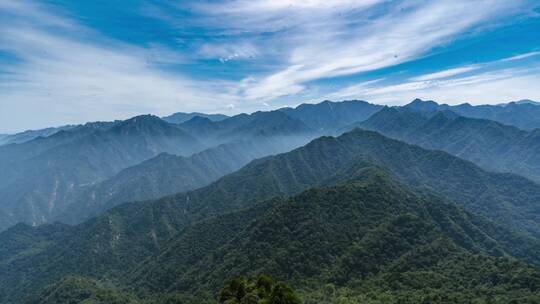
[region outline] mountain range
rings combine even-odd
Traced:
[[[123,202],[150,199],[203,186],[226,174],[238,169],[252,159],[290,150],[306,143],[317,136],[337,134],[358,127],[377,131],[387,136],[432,149],[439,149],[473,162],[488,170],[515,173],[536,181],[540,179],[537,132],[523,130],[491,120],[470,118],[459,115],[465,106],[450,106],[417,99],[403,107],[387,108],[361,101],[325,102],[317,104],[303,104],[295,108],[283,108],[276,111],[242,114],[231,117],[215,114],[209,115],[198,113],[177,113],[164,118],[176,123],[172,124],[153,116],[142,116],[123,121],[89,123],[84,125],[60,127],[53,135],[42,136],[20,143],[0,146],[0,196],[0,231],[20,221],[35,225],[57,220],[69,223],[77,223]],[[535,104],[529,100],[500,105],[475,107],[474,113],[482,113],[476,108],[491,109],[489,113],[496,113],[498,108],[516,107],[521,113]],[[192,154],[208,150],[207,155],[214,155],[215,166],[209,166],[203,161],[187,165]],[[236,161],[227,150],[249,150]],[[234,148],[235,143],[250,142],[251,148]],[[22,133],[47,134],[54,128]],[[169,158],[159,153],[170,153]]]
[[[386,108],[373,115],[367,120],[350,125],[345,130],[357,127],[376,131],[387,136],[419,145],[425,148],[442,150],[473,162],[489,170],[515,173],[540,182],[540,134],[539,130],[526,131],[490,120],[469,118],[461,116],[447,110],[440,112],[411,111],[407,106],[402,108],[396,107]]]
[[[338,134],[356,127],[368,129],[430,149],[440,149],[473,162],[488,170],[515,173],[538,181],[540,177],[538,153],[538,137],[535,131],[526,131],[490,120],[468,118],[454,113],[455,108],[417,99],[403,107],[385,108],[362,101],[324,102],[317,104],[304,104],[294,108],[283,108],[276,111],[242,114],[231,117],[220,115],[197,115],[198,113],[176,113],[165,119],[178,118],[173,125],[153,116],[142,116],[124,121],[90,123],[78,126],[68,126],[49,136],[41,136],[23,143],[0,146],[0,166],[1,193],[0,231],[20,221],[36,225],[56,220],[74,224],[125,201],[150,199],[203,186],[259,157],[286,151],[299,146],[320,135]],[[217,164],[212,167],[201,161],[196,165],[186,165],[183,158],[204,150],[221,152],[223,156],[214,153],[213,161]],[[537,106],[529,101],[482,107],[487,108]],[[235,162],[223,149],[249,150]],[[251,142],[252,148],[234,148],[234,143]],[[172,136],[178,139],[157,139],[161,136]],[[170,158],[159,154],[169,152]],[[140,147],[143,151],[137,151],[132,147]]]
[[[218,303],[221,286],[232,286],[239,275],[257,278],[266,273],[293,286],[303,303],[536,303],[540,296],[540,177],[538,153],[537,106],[532,100],[485,106],[448,106],[418,99],[402,107],[385,107],[355,100],[323,103],[231,116],[197,113],[178,113],[162,118],[146,114],[122,121],[91,123],[69,127],[0,146],[0,299],[0,303]]]
[[[445,104],[439,104],[433,101],[424,101],[416,99],[407,106],[410,108],[422,111],[435,111],[449,110],[461,116],[482,119],[487,119],[499,122],[503,124],[510,125],[525,130],[531,130],[540,128],[540,109],[535,101],[525,100],[497,105],[473,105],[466,103],[452,106]]]
[[[0,290],[4,301],[19,299],[67,275],[79,275],[99,279],[110,278],[119,286],[135,286],[142,297],[174,289],[181,292],[211,296],[213,289],[232,273],[265,270],[309,288],[308,278],[338,282],[345,288],[354,278],[336,280],[343,271],[334,268],[332,277],[325,277],[325,268],[335,264],[331,258],[319,273],[311,269],[330,255],[342,260],[356,260],[346,257],[348,252],[378,246],[386,248],[401,238],[399,232],[411,239],[394,256],[379,262],[380,255],[369,249],[374,256],[373,269],[358,277],[377,285],[377,273],[405,259],[413,260],[417,250],[433,252],[437,261],[442,253],[450,255],[447,265],[461,260],[463,268],[487,264],[495,273],[502,270],[496,267],[509,267],[523,274],[536,271],[523,263],[538,264],[539,241],[517,231],[538,237],[538,212],[536,195],[540,194],[540,186],[521,177],[487,172],[471,163],[442,152],[431,151],[390,139],[373,132],[356,130],[338,137],[323,137],[290,152],[253,161],[242,169],[200,189],[152,201],[124,204],[73,228],[58,224],[33,228],[20,224],[0,234],[1,243],[12,244],[0,256]],[[312,243],[308,238],[304,244],[296,237],[307,237],[313,234],[328,244],[312,252],[304,247],[278,249],[280,245],[305,246]],[[452,281],[452,271],[436,263],[425,268]],[[322,188],[304,193],[290,201],[279,197],[296,194],[312,187],[327,187],[333,185],[346,188]],[[256,249],[263,251],[253,253],[253,263],[245,264],[243,254]],[[211,267],[214,262],[222,265],[223,261],[248,268]],[[393,235],[387,240],[375,246],[379,233]],[[477,274],[476,280],[489,282],[488,272]],[[326,226],[328,219],[341,205],[344,209]],[[182,265],[153,261],[161,258],[172,259]],[[306,213],[288,212],[299,203]],[[265,221],[276,226],[277,232],[266,231]],[[422,217],[434,218],[437,213],[441,218],[427,223]],[[188,235],[188,239],[181,239],[185,233],[192,233],[194,228],[198,236]],[[459,289],[468,279],[463,279],[453,292],[457,295]],[[230,253],[237,258],[221,257],[219,252]],[[485,255],[503,257],[498,263]],[[260,245],[252,238],[256,235],[262,237]],[[345,231],[352,233],[342,239],[338,236]],[[172,246],[185,246],[183,250],[165,248]],[[269,257],[264,252],[274,255],[283,252],[284,256]],[[523,295],[535,295],[534,287]],[[298,263],[300,268],[281,268],[277,266],[290,267]],[[444,218],[455,212],[454,219]],[[305,264],[313,259],[313,266]],[[432,231],[432,237],[423,230]],[[257,203],[276,197],[265,203]],[[237,232],[247,230],[246,235]],[[301,255],[293,259],[295,252]]]
[[[163,196],[195,189],[205,186],[223,176],[239,169],[254,159],[290,150],[301,144],[300,138],[294,141],[285,141],[279,138],[263,137],[249,141],[237,141],[213,147],[187,157],[163,153],[141,163],[123,170],[111,177],[101,182],[84,187],[69,199],[72,203],[57,217],[59,221],[75,224],[124,202],[153,199]],[[307,137],[303,143],[307,143]]]
[[[58,132],[48,137],[41,137],[23,143],[0,146],[0,207],[0,229],[4,229],[18,222],[24,222],[35,225],[57,220],[73,224],[127,200],[139,200],[158,197],[204,185],[239,168],[252,159],[287,150],[304,144],[317,135],[301,122],[277,111],[255,113],[251,115],[240,115],[215,122],[199,116],[181,124],[172,124],[154,116],[138,116],[125,121],[87,124]],[[172,177],[184,179],[167,184],[161,182]],[[184,183],[198,174],[201,178],[190,183]],[[189,171],[161,170],[157,168],[178,169]],[[137,184],[142,185],[135,191],[130,187]],[[162,152],[178,157],[163,157]],[[206,126],[211,126],[212,132],[205,132]],[[192,155],[208,149],[207,153]],[[186,161],[180,157],[193,157]],[[153,165],[154,175],[149,170]]]
[[[333,134],[341,128],[353,123],[364,120],[380,110],[383,106],[368,103],[368,102],[356,100],[337,102],[326,101],[316,104],[302,104],[294,108],[282,108],[278,110],[288,115],[301,121],[312,129],[322,134]]]
[[[43,139],[39,138],[32,141],[21,144],[3,146],[0,158],[5,160],[0,165],[0,194],[2,211],[6,220],[2,221],[0,227],[4,228],[10,224],[22,221],[34,224],[44,223],[67,206],[66,198],[80,187],[111,176],[124,168],[137,164],[162,152],[166,152],[183,155],[189,155],[205,148],[196,139],[177,128],[153,116],[140,116],[114,124],[110,128],[88,130],[88,128],[75,129]],[[39,151],[33,148],[37,141],[47,141],[49,145]],[[17,153],[22,150],[30,152]]]
[[[71,125],[66,125],[66,126],[46,128],[37,130],[29,130],[22,132],[14,134],[0,134],[0,145],[12,144],[21,143],[34,139],[38,137],[46,137],[54,134],[60,131],[64,130],[68,130],[73,128],[77,126]]]
[[[206,118],[212,121],[220,121],[225,119],[229,117],[228,116],[221,114],[208,114],[196,112],[186,113],[181,112],[177,112],[168,116],[161,117],[164,121],[175,124],[179,124],[187,121],[190,120],[195,117],[199,117]]]

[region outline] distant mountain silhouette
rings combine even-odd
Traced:
[[[540,128],[540,107],[534,102],[527,101],[515,102],[511,102],[507,104],[499,105],[480,105],[474,106],[467,103],[453,106],[444,104],[440,105],[432,101],[424,101],[417,99],[405,106],[416,110],[450,110],[462,116],[473,118],[486,119],[493,120],[505,124],[514,126],[524,130],[530,130]]]
[[[58,127],[33,130],[29,130],[21,132],[14,134],[0,134],[0,145],[13,144],[21,143],[29,141],[38,137],[46,137],[55,133],[62,130],[68,130],[77,127],[74,125],[68,125],[64,126]]]
[[[154,116],[145,115],[136,117],[116,124],[107,129],[84,127],[58,133],[46,138],[40,138],[21,144],[0,147],[0,160],[6,160],[0,163],[0,204],[4,213],[10,215],[0,223],[0,227],[4,228],[19,221],[35,224],[45,223],[64,209],[69,202],[65,199],[81,186],[108,178],[122,170],[155,156],[160,153],[165,152],[181,155],[189,155],[205,148],[197,140],[177,127]],[[13,155],[18,151],[24,151],[17,155]]]
[[[294,108],[283,108],[279,110],[294,118],[298,119],[314,130],[323,134],[332,134],[337,130],[349,124],[367,119],[371,115],[380,110],[383,106],[368,103],[364,101],[352,100],[350,101],[336,102],[326,101],[316,104],[302,104]]]
[[[213,121],[219,121],[228,118],[228,116],[221,114],[208,114],[196,112],[186,113],[180,112],[178,112],[168,116],[162,117],[162,119],[170,123],[178,124],[181,123],[185,122],[195,117],[200,117],[207,118]]]
[[[101,182],[83,188],[68,199],[71,205],[55,218],[63,222],[78,223],[85,219],[99,214],[117,205],[125,202],[154,199],[164,196],[195,189],[205,186],[225,175],[236,171],[254,159],[290,150],[306,143],[309,139],[292,141],[271,137],[259,138],[250,141],[239,141],[220,145],[186,157],[162,153],[146,161],[123,170],[111,177]]]
[[[432,103],[421,103],[422,107],[402,107],[386,108],[375,114],[366,121],[354,124],[343,130],[351,129],[357,127],[376,131],[388,136],[421,146],[425,148],[443,150],[460,157],[474,162],[487,169],[502,172],[510,172],[522,175],[540,182],[540,134],[537,130],[528,132],[490,120],[469,118],[458,115],[448,110],[439,111]]]

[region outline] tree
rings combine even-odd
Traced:
[[[227,304],[301,304],[301,301],[290,286],[283,282],[277,282],[270,276],[262,274],[255,280],[241,276],[232,279],[225,284],[220,293],[220,303]]]

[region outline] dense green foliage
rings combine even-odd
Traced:
[[[197,223],[182,231],[159,255],[150,258],[117,280],[117,285],[151,303],[244,303],[299,303],[289,288],[264,277],[254,281],[243,278],[229,279],[240,275],[256,276],[260,273],[268,273],[299,287],[299,297],[306,303],[523,303],[528,299],[532,304],[540,295],[540,270],[507,256],[512,248],[498,241],[499,234],[505,234],[509,231],[494,232],[496,226],[457,207],[417,196],[389,179],[381,172],[373,172],[362,181],[335,187],[312,189],[288,199],[278,199],[256,205],[249,209],[228,214]],[[283,302],[272,302],[276,288],[292,300]],[[80,288],[76,286],[73,292],[67,288],[61,294],[80,294]],[[538,247],[530,254],[532,259],[537,258]]]
[[[27,303],[40,304],[127,304],[134,304],[141,303],[136,297],[119,291],[115,287],[106,286],[102,283],[95,280],[82,277],[67,277],[52,285],[49,286],[40,293],[38,297],[28,300]]]
[[[150,297],[146,299],[141,299],[129,293],[121,291],[117,288],[109,284],[105,284],[96,280],[78,276],[68,276],[44,288],[37,296],[27,299],[24,303],[31,304],[114,304],[190,304],[201,303],[201,301],[179,293],[164,293]],[[284,282],[275,281],[272,277],[263,274],[254,279],[239,276],[228,280],[219,292],[219,303],[230,304],[301,304],[300,300],[291,287]]]
[[[25,256],[32,256],[46,249],[57,241],[63,238],[70,233],[71,227],[61,224],[42,225],[39,230],[24,224],[19,224],[0,234],[0,257],[0,265],[9,263],[13,260],[16,260]]]
[[[432,294],[465,294],[461,299],[471,298],[486,299],[491,295],[507,295],[506,299],[522,296],[538,296],[540,285],[538,270],[507,258],[492,258],[485,255],[505,256],[513,250],[505,241],[496,241],[508,231],[495,232],[493,224],[475,217],[453,206],[424,200],[401,188],[378,174],[365,182],[324,189],[313,189],[292,198],[269,202],[273,207],[256,217],[245,211],[202,222],[183,232],[158,256],[147,260],[125,281],[143,296],[173,288],[181,292],[206,297],[208,290],[214,290],[227,278],[236,274],[254,275],[266,272],[300,286],[309,294],[328,283],[357,290],[362,286],[362,295],[379,294],[390,291],[400,297],[419,296],[430,290]],[[210,245],[193,247],[192,242],[216,234]],[[527,253],[533,259],[537,259],[538,246]],[[234,230],[221,231],[230,223],[235,223]],[[240,222],[246,222],[241,232],[234,234],[241,226]]]
[[[292,288],[283,282],[276,282],[272,277],[262,274],[255,280],[240,276],[226,282],[225,286],[221,289],[219,297],[219,302],[225,304],[301,304],[300,300]]]

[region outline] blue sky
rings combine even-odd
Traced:
[[[0,0],[0,133],[89,121],[120,119],[144,113],[163,115],[178,111],[199,111],[230,114],[275,108],[325,100],[360,99],[388,105],[404,104],[417,97],[453,104],[468,102],[474,104],[497,103],[528,98],[540,100],[540,1],[464,0],[408,1],[358,0],[298,0],[172,1],[156,0],[92,1],[52,0]]]

